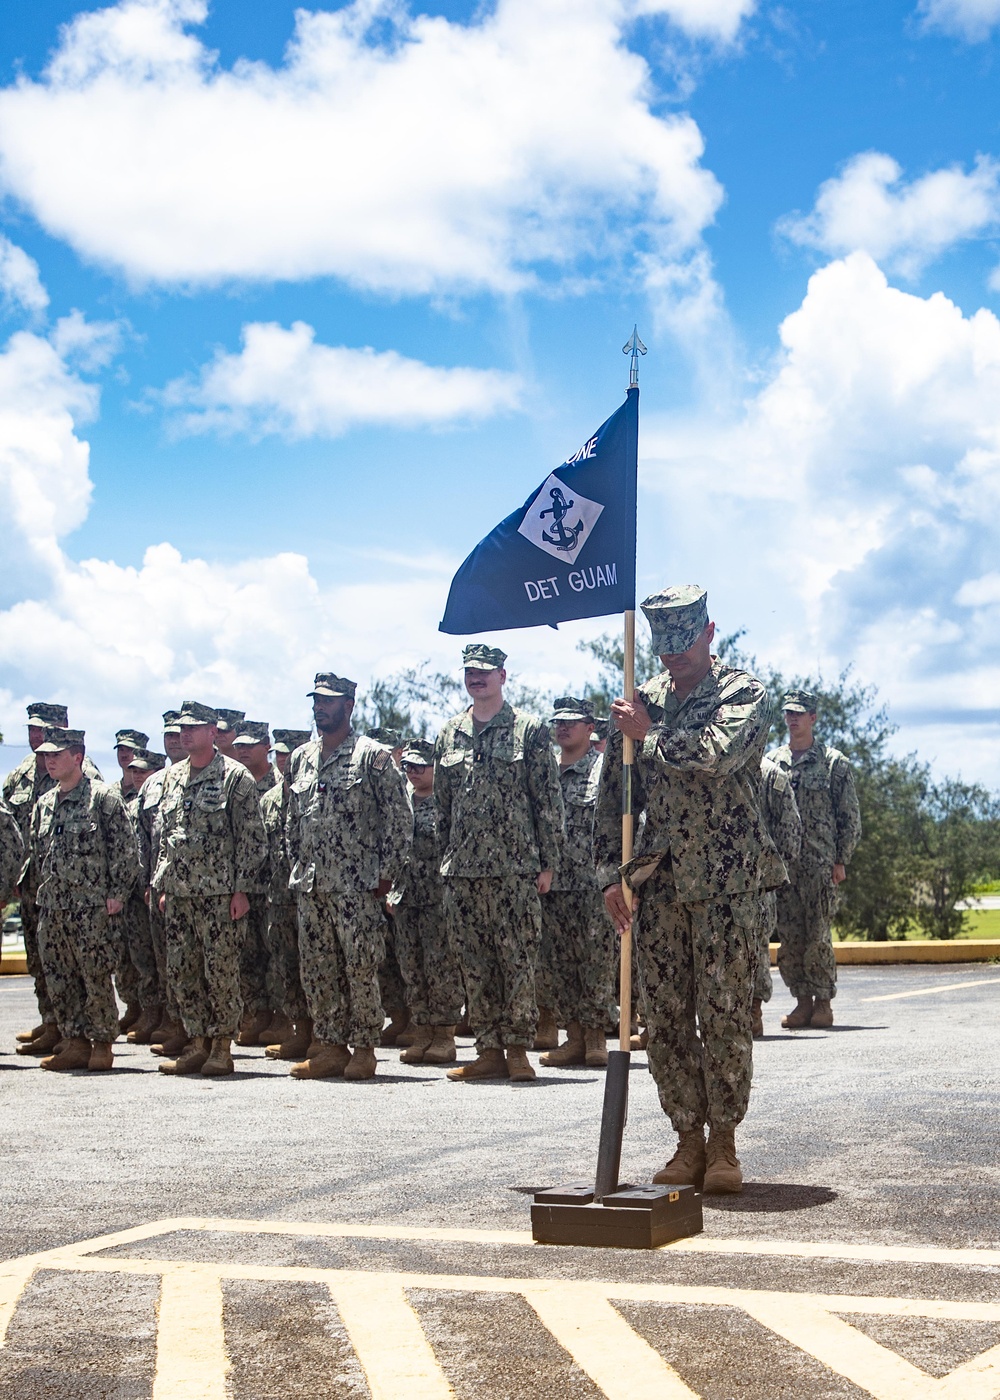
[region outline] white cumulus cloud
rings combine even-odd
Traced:
[[[274,433],[290,437],[336,436],[359,424],[382,424],[397,426],[441,425],[457,420],[482,418],[518,405],[523,386],[515,375],[492,370],[433,367],[400,354],[317,344],[313,327],[297,321],[288,329],[270,322],[244,325],[240,353],[218,352],[196,377],[172,381],[159,397],[168,407],[181,411],[176,425],[184,432],[244,432],[256,437]]]
[[[988,38],[992,30],[1000,21],[1000,0],[923,0],[918,9],[925,28],[953,35],[970,42],[980,42]]]
[[[38,265],[27,253],[4,236],[0,234],[0,298],[8,307],[18,307],[30,313],[38,313],[44,311],[49,301],[48,295],[41,281]]]
[[[634,0],[634,12],[638,14],[664,14],[675,25],[693,38],[729,43],[735,39],[742,23],[756,8],[755,0]]]
[[[483,288],[502,292],[643,253],[667,264],[691,256],[722,200],[719,183],[702,165],[703,137],[690,115],[654,113],[650,68],[622,39],[637,6],[632,0],[499,0],[467,25],[409,12],[400,0],[356,0],[336,10],[301,10],[282,65],[243,61],[224,68],[191,31],[208,13],[205,0],[121,0],[120,4],[80,15],[65,27],[49,67],[38,81],[23,77],[0,93],[0,186],[84,257],[120,270],[139,283],[210,284],[230,279],[297,279],[328,275],[371,290],[412,293]],[[747,0],[650,0],[642,6],[719,37],[732,32]]]
[[[661,494],[673,577],[696,577],[714,589],[716,615],[723,629],[745,624],[758,655],[795,671],[836,671],[850,662],[875,683],[905,725],[905,741],[954,770],[1000,784],[1000,745],[978,738],[972,747],[961,721],[995,709],[1000,688],[1000,417],[1000,320],[985,308],[968,317],[942,293],[922,298],[895,288],[867,254],[855,253],[816,272],[802,304],[781,326],[781,351],[767,381],[730,424],[661,424],[645,431],[643,481]],[[711,549],[693,522],[712,521]]]
[[[1000,166],[989,158],[979,157],[969,172],[956,165],[931,172],[906,183],[900,165],[887,154],[871,151],[853,157],[839,174],[821,186],[812,212],[780,220],[778,231],[795,243],[835,256],[862,249],[887,267],[909,277],[917,276],[928,263],[954,244],[993,232],[1000,221]]]

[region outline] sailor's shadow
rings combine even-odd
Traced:
[[[746,1182],[740,1195],[704,1195],[703,1207],[707,1209],[749,1213],[779,1213],[799,1211],[826,1205],[837,1199],[838,1193],[829,1187],[802,1184]]]

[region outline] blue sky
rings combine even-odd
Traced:
[[[724,632],[745,626],[751,649],[791,671],[855,669],[878,686],[903,728],[899,741],[947,770],[1000,785],[997,506],[1000,490],[1000,109],[995,98],[1000,0],[861,5],[725,0],[497,0],[493,5],[382,3],[295,8],[275,0],[130,0],[102,9],[42,0],[7,0],[0,40],[0,281],[0,501],[12,558],[0,596],[0,724],[13,740],[29,698],[65,698],[93,732],[142,722],[187,694],[245,707],[279,725],[304,721],[303,684],[320,665],[367,678],[425,658],[452,665],[456,646],[435,632],[452,572],[466,552],[614,409],[628,377],[620,348],[636,321],[650,352],[642,366],[639,591],[698,579]],[[519,674],[557,690],[585,679],[578,642],[615,622],[500,636]]]

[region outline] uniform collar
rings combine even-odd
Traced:
[[[505,700],[500,710],[481,728],[476,730],[473,721],[473,710],[471,704],[461,716],[456,727],[461,732],[473,738],[486,732],[491,728],[495,727],[512,726],[515,718],[513,707]]]
[[[188,786],[196,785],[207,779],[220,777],[224,774],[225,764],[225,757],[217,749],[208,765],[196,773],[191,770],[189,759],[184,761],[188,762],[189,774],[187,782]]]

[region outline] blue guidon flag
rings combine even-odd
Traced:
[[[453,579],[440,632],[462,634],[528,627],[635,610],[636,485],[639,388],[630,388],[625,403],[571,456],[532,493],[526,503],[500,523],[468,556]]]

